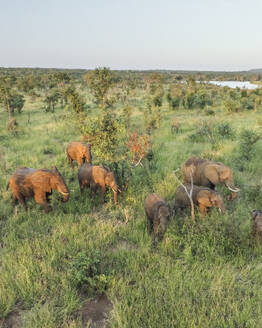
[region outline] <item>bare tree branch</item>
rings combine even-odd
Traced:
[[[195,221],[195,219],[194,204],[192,199],[193,189],[193,182],[192,171],[190,174],[191,184],[191,188],[189,192],[188,191],[185,185],[180,181],[176,175],[176,173],[179,169],[179,168],[177,169],[173,172],[175,177],[179,183],[184,189],[190,201],[191,207],[191,216],[193,221]]]

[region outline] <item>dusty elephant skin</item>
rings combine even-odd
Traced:
[[[49,197],[52,193],[53,190],[58,190],[63,196],[63,200],[64,202],[68,201],[69,197],[69,191],[60,172],[54,166],[53,170],[41,169],[37,169],[22,167],[24,168],[18,168],[11,177],[8,184],[7,189],[9,185],[13,192],[13,201],[14,205],[19,201],[23,205],[25,209],[27,209],[26,198],[34,197],[35,201],[43,206],[45,213],[49,212],[51,208],[48,203],[49,203]]]
[[[168,220],[171,214],[171,210],[169,204],[162,199],[157,194],[153,193],[154,194],[149,194],[146,198],[144,202],[144,206],[146,215],[148,222],[149,228],[149,232],[152,233],[154,232],[154,237],[156,243],[160,238],[162,238],[166,230],[167,226]],[[159,232],[159,224],[161,227],[161,235]]]
[[[208,208],[215,207],[221,210],[222,213],[224,213],[226,209],[221,195],[217,192],[211,189],[206,187],[197,186],[193,185],[192,199],[194,204],[198,206],[201,214],[205,215]],[[186,208],[191,206],[190,201],[187,195],[183,186],[179,186],[176,192],[175,197],[175,202],[174,209],[175,213],[180,209]],[[191,185],[187,184],[185,186],[189,192],[191,189]]]
[[[79,167],[80,166],[81,166],[83,162],[90,163],[92,163],[91,146],[91,144],[88,144],[84,145],[80,142],[71,142],[67,147],[66,151],[68,160],[71,167],[72,168],[73,167],[72,162],[73,160],[77,161]]]
[[[252,214],[251,212],[252,218],[252,232],[253,236],[257,236],[259,239],[260,243],[262,243],[262,211],[256,210],[252,210]]]
[[[190,174],[192,174],[193,182],[194,185],[207,187],[211,189],[215,189],[215,186],[219,184],[225,184],[231,192],[231,199],[234,199],[239,189],[234,186],[233,174],[231,169],[223,164],[224,163],[210,161],[195,157],[192,157],[186,161],[182,167],[182,174],[184,183],[190,183],[191,179]]]
[[[117,185],[115,177],[113,172],[109,168],[101,166],[96,166],[89,164],[85,163],[78,169],[78,179],[81,193],[85,187],[89,187],[93,193],[97,188],[101,188],[102,202],[104,202],[105,191],[107,186],[112,189],[114,195],[114,199],[115,205],[117,202],[117,195],[120,191]]]

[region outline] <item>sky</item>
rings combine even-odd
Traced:
[[[136,69],[140,70],[153,69],[194,70],[225,70],[230,71],[262,68],[262,0],[78,0],[0,0],[0,67],[39,67],[78,68],[91,69],[105,66],[114,69]]]

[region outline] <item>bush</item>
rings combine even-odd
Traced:
[[[73,260],[71,264],[71,280],[73,285],[77,288],[81,289],[81,291],[91,293],[95,292],[102,293],[106,288],[108,284],[109,280],[109,276],[103,273],[101,269],[101,255],[97,250],[89,256],[84,252],[79,253]]]
[[[241,132],[240,137],[239,145],[240,151],[240,157],[243,159],[248,160],[252,157],[254,149],[254,145],[257,141],[261,139],[261,135],[255,131],[254,131],[246,129]]]
[[[221,122],[223,123],[219,123],[216,127],[216,131],[218,135],[225,139],[228,138],[233,138],[235,134],[235,133],[231,126],[229,122]]]

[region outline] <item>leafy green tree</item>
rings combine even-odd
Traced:
[[[91,92],[95,98],[96,102],[100,104],[105,108],[107,103],[109,90],[112,86],[114,82],[114,75],[110,69],[105,67],[101,68],[97,68],[94,70],[85,75],[85,80],[86,80],[91,91]]]

